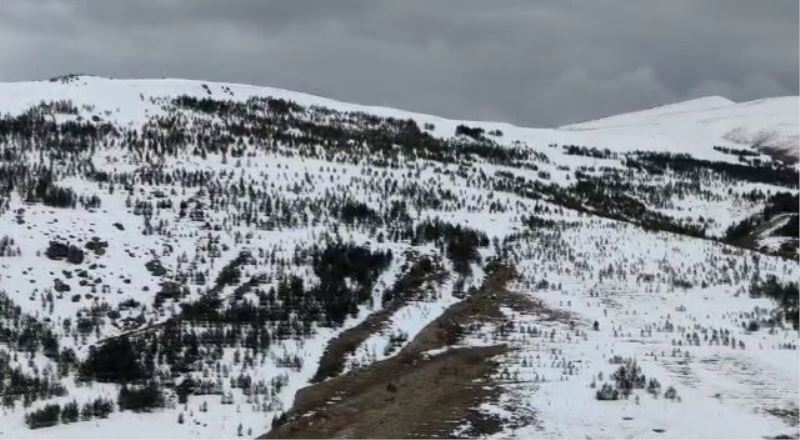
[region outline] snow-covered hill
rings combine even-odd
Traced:
[[[791,96],[760,99],[748,102],[737,103],[717,95],[688,101],[561,127],[565,130],[587,131],[604,138],[627,137],[634,133],[642,138],[642,144],[650,145],[661,144],[683,145],[688,149],[682,151],[698,154],[706,145],[734,145],[738,148],[751,148],[778,153],[796,162],[800,151],[800,98]]]
[[[739,104],[711,97],[554,129],[534,129],[493,122],[460,121],[388,108],[355,105],[273,88],[182,80],[120,80],[73,75],[51,81],[0,83],[0,437],[23,438],[213,438],[239,436],[344,437],[538,436],[547,437],[740,437],[797,435],[797,314],[798,170],[753,149],[797,142],[797,98],[776,98]]]
[[[571,144],[605,148],[623,152],[640,150],[688,153],[701,159],[726,160],[731,158],[712,150],[715,145],[748,150],[755,146],[774,147],[795,158],[800,147],[800,97],[781,97],[738,103],[716,95],[552,129],[520,127],[505,123],[495,122],[452,120],[435,116],[390,108],[346,103],[303,93],[269,87],[175,79],[149,79],[119,80],[89,76],[78,76],[64,80],[0,83],[0,98],[3,103],[3,112],[16,113],[42,101],[68,99],[79,105],[91,105],[99,112],[109,112],[112,120],[123,125],[141,123],[148,117],[159,113],[159,106],[141,98],[185,95],[223,99],[244,100],[252,96],[273,97],[291,100],[305,106],[318,105],[342,111],[358,111],[384,117],[411,118],[420,125],[431,123],[437,127],[432,133],[448,137],[460,123],[480,127],[486,131],[501,130],[510,138],[532,145]]]

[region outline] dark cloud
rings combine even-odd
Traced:
[[[658,1],[601,0],[523,1],[422,0],[384,1],[295,1],[139,0],[69,1],[5,0],[0,17],[0,80],[41,79],[69,72],[82,72],[119,77],[178,77],[271,85],[357,102],[391,106],[461,118],[506,120],[526,125],[556,125],[716,93],[737,100],[798,93],[798,1],[755,2],[750,0]]]

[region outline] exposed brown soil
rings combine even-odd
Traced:
[[[472,296],[452,306],[427,326],[396,356],[300,390],[285,422],[268,433],[267,438],[428,438],[452,436],[453,430],[469,421],[471,428],[467,435],[476,436],[494,433],[501,429],[498,421],[479,413],[476,409],[480,403],[494,400],[500,391],[491,383],[490,374],[498,368],[494,357],[508,351],[506,346],[454,348],[430,357],[425,352],[457,343],[467,327],[475,322],[502,318],[501,306],[530,311],[537,306],[525,297],[506,290],[505,285],[515,275],[512,268],[496,265],[490,271],[482,288]]]
[[[329,342],[320,360],[318,369],[311,380],[312,383],[317,383],[340,374],[343,370],[347,355],[354,352],[369,336],[383,329],[393,314],[409,301],[419,295],[419,291],[426,282],[433,281],[437,282],[442,280],[447,274],[439,267],[423,260],[415,263],[393,288],[393,299],[380,310],[371,314],[359,324],[343,332]]]
[[[437,318],[430,323],[402,350],[400,354],[413,354],[435,349],[448,345],[456,344],[468,325],[474,321],[500,319],[504,316],[501,310],[502,306],[510,307],[516,310],[532,310],[536,308],[535,304],[527,298],[514,292],[507,290],[505,286],[515,275],[514,269],[506,266],[497,266],[492,268],[488,268],[489,272],[482,288],[478,292],[451,306],[447,309]]]
[[[493,388],[485,389],[489,375],[497,365],[489,359],[506,351],[505,346],[454,349],[428,359],[408,356],[399,356],[379,362],[364,370],[344,375],[299,391],[293,411],[295,417],[269,433],[267,438],[377,438],[448,437],[451,431],[468,419],[483,423],[481,416],[473,409],[496,392]],[[497,427],[485,426],[492,432]]]
[[[383,309],[369,315],[366,319],[359,324],[341,333],[336,337],[329,341],[323,354],[320,359],[318,368],[315,374],[311,380],[312,383],[318,383],[330,377],[334,377],[338,375],[343,371],[347,355],[354,352],[369,336],[381,330],[392,315],[391,309]]]

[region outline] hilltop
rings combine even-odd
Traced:
[[[389,108],[352,104],[275,88],[173,79],[126,80],[75,76],[0,85],[0,437],[170,438],[270,437],[596,437],[767,437],[798,434],[798,171],[786,149],[797,143],[797,98],[776,98],[744,103],[709,97],[557,128],[527,128],[496,122],[454,120]]]

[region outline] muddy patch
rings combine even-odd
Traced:
[[[449,437],[451,432],[465,423],[469,423],[483,435],[499,431],[501,425],[476,411],[481,402],[494,398],[499,391],[491,385],[489,377],[498,365],[491,358],[507,350],[502,346],[453,349],[427,359],[421,357],[402,355],[379,362],[364,370],[350,373],[304,389],[297,393],[295,404],[287,422],[274,428],[267,438],[422,438]]]
[[[343,371],[348,355],[354,353],[357,348],[372,335],[384,329],[394,313],[410,301],[419,297],[424,286],[440,283],[446,278],[447,274],[438,263],[427,258],[423,258],[413,264],[391,289],[389,299],[382,309],[371,314],[359,324],[343,332],[329,342],[320,360],[318,369],[312,379],[311,383],[318,383],[328,378],[337,376]]]
[[[478,409],[481,403],[496,401],[501,391],[491,378],[498,368],[497,356],[507,353],[509,349],[504,345],[446,348],[459,342],[471,324],[503,319],[502,307],[531,312],[538,306],[526,297],[506,289],[506,284],[516,276],[513,268],[500,265],[487,266],[487,278],[480,290],[466,299],[450,307],[421,331],[406,347],[393,357],[300,390],[296,396],[293,408],[277,422],[265,438],[425,438],[452,437],[456,431],[468,437],[487,435],[501,431],[501,421],[496,417],[482,413]],[[434,354],[430,350],[444,350]]]

